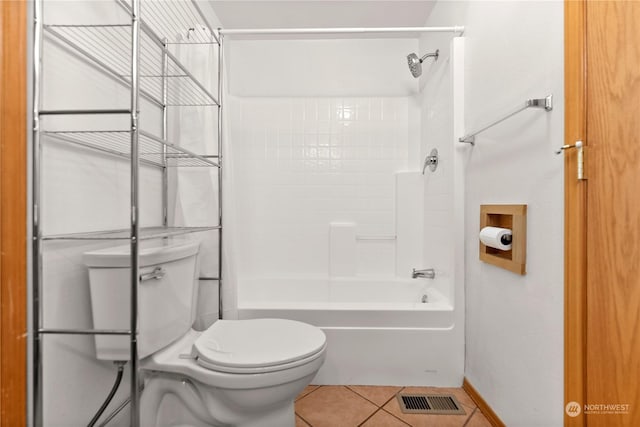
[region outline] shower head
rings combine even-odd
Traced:
[[[426,58],[430,57],[434,57],[434,60],[437,60],[439,55],[439,49],[434,52],[435,53],[430,53],[426,54],[420,58],[414,53],[407,55],[407,60],[409,68],[411,73],[415,78],[419,77],[422,73],[422,63]]]

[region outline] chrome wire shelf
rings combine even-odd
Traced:
[[[181,39],[169,40],[169,44],[210,44],[214,43],[219,44],[219,36],[214,30],[198,5],[195,0],[171,0],[167,1],[147,0],[141,2],[141,10],[143,18],[143,25],[146,26],[157,35],[165,34],[178,35],[182,35]],[[119,2],[127,11],[131,11],[130,4],[130,0],[125,2],[121,0]]]
[[[220,101],[170,52],[165,50],[162,44],[150,30],[143,27],[140,39],[140,89],[143,94],[154,99],[158,103],[162,103],[164,81],[167,80],[166,106],[218,106]],[[114,75],[127,84],[131,85],[131,57],[128,53],[131,46],[131,24],[113,24],[111,25],[44,25],[44,30],[60,42],[73,49],[105,71],[109,75]],[[167,57],[166,72],[163,66],[163,52]]]
[[[142,164],[159,167],[219,167],[219,164],[200,155],[191,152],[178,146],[158,138],[151,134],[143,131],[139,131],[139,159]],[[131,133],[127,130],[111,130],[109,131],[43,131],[43,135],[52,137],[60,141],[100,151],[108,154],[130,159],[131,155]],[[166,159],[166,164],[162,162],[164,155]]]
[[[142,24],[157,35],[168,34],[175,36],[181,35],[184,37],[169,40],[169,44],[220,44],[219,34],[210,23],[198,5],[196,0],[145,0],[140,3],[143,17]],[[131,0],[115,0],[123,9],[130,13],[131,9]]]
[[[43,235],[41,239],[44,241],[63,240],[130,240],[131,236],[131,228],[125,228],[127,229],[110,230],[50,235]],[[208,227],[141,227],[139,236],[140,240],[148,240],[176,236],[193,233],[216,230],[220,230],[220,226],[210,226]]]
[[[31,383],[32,421],[35,426],[44,426],[45,390],[44,337],[48,335],[120,335],[129,338],[129,390],[130,426],[140,427],[140,393],[143,382],[140,375],[137,332],[139,315],[140,241],[190,234],[217,231],[218,257],[217,283],[220,297],[222,288],[222,157],[222,125],[217,128],[217,154],[198,155],[166,141],[170,124],[168,114],[171,106],[215,106],[219,125],[223,122],[222,96],[223,38],[213,29],[195,0],[113,0],[130,15],[115,25],[112,20],[115,16],[105,16],[107,24],[91,24],[74,20],[46,26],[43,0],[34,0],[33,5],[33,72],[32,173],[31,239],[32,307],[32,379]],[[115,242],[130,245],[129,328],[111,330],[44,328],[45,276],[43,269],[43,248],[56,251],[56,241],[64,246],[85,242]],[[45,162],[42,147],[45,138],[47,143],[68,145],[120,157],[130,162],[130,208],[126,214],[130,220],[130,228],[60,234],[42,233],[42,213],[46,208],[43,197],[43,166]],[[63,49],[74,58],[82,60],[91,70],[87,78],[102,74],[130,90],[129,105],[108,109],[92,108],[42,109],[43,51],[50,45]],[[210,222],[216,226],[169,227],[169,167],[218,167],[218,216]],[[162,185],[161,203],[162,226],[140,227],[140,165],[160,166]],[[170,49],[172,44],[210,44],[217,52],[217,83],[209,82],[208,76],[193,75]],[[141,131],[139,114],[142,100],[155,104],[162,114],[160,137]],[[107,115],[115,120],[74,121],[72,116]],[[129,114],[128,126],[113,116]],[[107,422],[122,409],[122,405],[106,417]],[[101,130],[87,130],[96,123],[101,123]],[[49,118],[41,122],[42,117],[62,116],[59,121]],[[221,296],[218,300],[219,312],[223,313]],[[110,122],[117,126],[107,131]]]

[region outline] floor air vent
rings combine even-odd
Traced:
[[[397,397],[402,412],[410,414],[452,415],[466,414],[457,400],[454,395],[439,395],[417,394],[398,394]]]

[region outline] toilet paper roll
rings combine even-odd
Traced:
[[[482,243],[487,246],[501,250],[510,250],[512,246],[512,230],[504,228],[494,227],[488,226],[490,227],[485,227],[480,231],[479,238]]]

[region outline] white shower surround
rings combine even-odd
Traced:
[[[417,171],[433,143],[441,152],[440,172],[424,176],[424,225],[414,231],[426,240],[417,268],[435,267],[438,274],[436,281],[406,279],[410,272],[398,274],[393,256],[395,241],[383,240],[358,243],[359,264],[354,277],[338,278],[328,276],[329,223],[353,217],[325,215],[332,208],[319,209],[307,220],[317,231],[302,228],[300,212],[268,192],[267,182],[275,177],[274,183],[304,197],[306,183],[311,185],[311,191],[324,190],[317,174],[302,170],[297,182],[290,182],[291,159],[280,158],[282,126],[301,126],[300,133],[304,134],[304,118],[296,121],[295,114],[305,114],[305,102],[311,98],[315,105],[329,105],[328,114],[342,111],[337,93],[344,88],[336,80],[316,83],[320,90],[324,87],[329,97],[292,98],[294,91],[304,87],[301,76],[292,76],[288,94],[277,94],[286,85],[280,80],[267,89],[256,79],[244,86],[242,77],[248,78],[246,70],[235,75],[233,39],[226,43],[231,53],[229,76],[236,117],[228,134],[230,144],[234,145],[234,178],[230,188],[237,198],[239,231],[238,248],[238,318],[279,317],[298,319],[321,327],[328,337],[327,360],[313,382],[320,384],[355,384],[461,386],[464,366],[464,181],[463,176],[464,150],[458,149],[457,138],[463,131],[463,96],[464,38],[439,35],[441,54],[439,63],[425,69],[425,80],[432,72],[443,89],[428,94],[434,99],[426,99],[429,83],[419,82],[423,89],[419,92],[417,80],[413,89],[391,101],[393,94],[359,96],[362,92],[375,87],[368,79],[363,80],[342,106],[358,105],[379,99],[383,109],[388,102],[410,110],[404,124],[405,148],[386,147],[390,156],[382,156],[376,165],[385,168],[384,173],[391,176],[403,170]],[[358,224],[356,234],[385,236],[400,232],[393,228],[398,213],[385,211],[385,198],[396,204],[396,189],[387,187],[392,180],[382,181],[381,199],[369,191],[370,204],[383,214],[367,224]],[[375,62],[378,74],[404,81],[392,84],[405,91],[411,82],[402,50],[392,52],[388,44]],[[282,63],[264,71],[273,79],[285,70],[279,79],[287,81],[286,67]],[[438,128],[435,139],[423,142],[426,122]],[[435,302],[423,304],[415,300],[422,292],[430,295]],[[402,68],[382,62],[398,55],[403,61]],[[357,151],[352,160],[367,173],[368,160],[358,159]],[[368,133],[376,134],[370,122],[355,123]],[[290,259],[276,256],[283,246],[289,245]],[[334,176],[330,187],[342,192],[340,179]],[[384,132],[395,125],[384,122],[382,113],[379,131]],[[262,146],[246,140],[258,134]],[[264,117],[255,117],[256,110],[268,111]],[[260,97],[250,97],[252,84]],[[284,144],[285,150],[295,149],[295,143]],[[243,67],[247,50],[236,66]],[[366,50],[369,65],[375,55]],[[234,88],[240,88],[243,96],[234,96]],[[400,110],[391,108],[391,115],[397,118]],[[412,48],[406,50],[418,50],[418,42],[414,39]],[[284,219],[274,214],[281,207]],[[385,212],[390,216],[392,226],[384,219]],[[344,197],[348,204],[355,198]],[[391,265],[384,264],[391,255]],[[318,113],[312,105],[314,119]],[[270,204],[272,209],[260,210]],[[326,162],[331,162],[330,150]],[[439,207],[429,206],[434,201]]]

